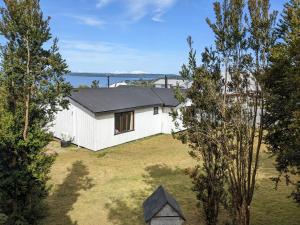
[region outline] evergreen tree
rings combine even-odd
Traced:
[[[300,88],[300,0],[291,0],[284,5],[284,9],[279,23],[278,34],[279,38],[277,43],[272,49],[270,57],[270,68],[264,80],[264,85],[268,94],[266,104],[266,125],[267,131],[266,142],[268,143],[269,149],[276,157],[276,167],[280,174],[276,181],[279,182],[281,174],[285,176],[287,183],[296,185],[296,189],[292,194],[295,200],[300,204],[300,182],[299,178],[300,172]],[[290,177],[291,174],[296,175],[297,179],[296,183]]]
[[[43,200],[48,195],[48,188],[46,184],[51,166],[55,157],[45,152],[45,147],[51,139],[48,128],[56,112],[61,109],[67,107],[68,103],[65,97],[69,95],[71,86],[64,81],[64,75],[68,72],[66,63],[58,52],[57,39],[54,39],[50,48],[45,48],[45,44],[52,40],[49,25],[49,18],[44,19],[38,0],[4,0],[4,5],[1,9],[0,28],[1,35],[6,39],[6,44],[1,47],[2,60],[1,64],[0,87],[1,92],[0,134],[0,211],[6,215],[6,225],[24,224],[34,225],[38,223],[38,219],[43,216],[45,210]]]

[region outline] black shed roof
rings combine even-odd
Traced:
[[[175,199],[162,187],[164,186],[159,186],[154,193],[145,200],[143,204],[144,212],[144,219],[146,223],[150,220],[167,204],[169,204],[178,214],[183,220],[185,220],[184,216],[181,210],[179,205]]]
[[[71,94],[70,98],[90,111],[94,113],[107,112],[129,109],[148,106],[167,106],[174,107],[178,105],[179,103],[175,97],[172,89],[155,88],[137,87],[125,87],[111,88],[92,88],[74,89]]]

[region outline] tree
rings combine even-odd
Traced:
[[[190,101],[194,113],[189,113],[187,109],[182,109],[180,113],[175,115],[174,119],[180,119],[187,131],[178,135],[182,140],[186,140],[192,147],[196,146],[204,163],[213,168],[216,164],[216,160],[209,160],[202,156],[206,151],[212,151],[221,166],[223,174],[218,177],[225,176],[226,185],[222,185],[228,193],[227,200],[222,202],[228,203],[228,209],[234,224],[246,225],[250,224],[250,211],[256,183],[256,178],[263,134],[264,94],[260,83],[261,77],[265,72],[268,54],[274,40],[273,28],[276,16],[276,12],[269,13],[269,1],[253,0],[248,2],[248,15],[245,10],[245,2],[241,0],[224,0],[222,4],[218,2],[214,3],[215,19],[214,23],[208,18],[207,22],[215,34],[215,46],[213,50],[206,49],[202,56],[203,65],[196,67],[194,60],[190,60],[188,69],[185,65],[181,71],[185,78],[193,81],[192,86],[184,95],[177,91],[178,100],[183,103]],[[199,182],[208,183],[217,181],[211,177],[206,180],[199,176]],[[214,66],[220,62],[220,73]]]
[[[134,86],[149,87],[153,87],[154,85],[154,80],[145,80],[141,78],[142,79],[136,80],[125,80],[126,85],[130,86]]]
[[[199,162],[194,168],[188,171],[194,185],[193,189],[197,194],[197,198],[205,211],[206,225],[216,225],[218,222],[218,217],[221,204],[226,205],[226,200],[225,183],[226,177],[223,171],[226,169],[225,159],[214,140],[213,134],[209,132],[218,122],[218,116],[216,112],[215,97],[214,93],[220,89],[220,62],[216,56],[214,51],[207,49],[203,54],[203,65],[197,68],[196,61],[196,53],[192,46],[192,41],[190,36],[188,42],[190,49],[188,66],[184,65],[180,73],[183,78],[193,81],[192,87],[183,94],[178,86],[176,95],[179,101],[185,104],[189,101],[193,103],[187,107],[181,109],[180,113],[173,111],[172,115],[175,122],[179,118],[186,129],[185,131],[173,134],[175,138],[179,139],[184,143],[188,143],[191,149],[189,154]],[[204,114],[208,115],[206,119],[200,119]],[[211,136],[206,136],[207,131]],[[177,127],[180,124],[175,123]]]
[[[300,96],[300,23],[300,0],[291,0],[284,5],[284,9],[279,23],[278,32],[279,40],[272,49],[270,57],[270,67],[264,79],[264,85],[267,91],[266,102],[266,126],[267,130],[266,141],[268,143],[269,149],[276,157],[276,168],[279,172],[280,176],[274,180],[279,183],[281,175],[284,175],[288,184],[295,184],[296,189],[292,194],[293,198],[300,204],[300,182],[299,178],[300,170],[300,106],[299,102]],[[298,181],[294,182],[294,179],[290,179],[290,174],[298,176]]]
[[[68,72],[67,65],[59,53],[56,38],[49,49],[44,47],[52,38],[49,26],[49,18],[44,19],[38,0],[4,0],[4,6],[0,10],[0,33],[6,40],[6,44],[0,48],[2,56],[0,82],[1,98],[0,131],[0,211],[6,215],[7,219],[5,224],[9,225],[16,224],[37,224],[38,219],[43,216],[45,211],[43,199],[47,196],[49,189],[46,184],[54,157],[46,152],[45,147],[51,139],[51,134],[47,131],[55,113],[68,105],[68,101],[64,98],[70,94],[71,86],[64,81],[64,75]]]
[[[91,88],[89,86],[84,84],[81,84],[77,87],[80,88]]]
[[[91,86],[91,88],[100,88],[99,80],[93,80]]]

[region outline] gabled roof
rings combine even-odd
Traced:
[[[173,107],[178,105],[179,103],[177,99],[175,97],[174,90],[169,88],[152,88],[153,92],[154,91],[164,104],[164,106],[169,106]],[[183,89],[182,91],[184,91]]]
[[[175,97],[173,89],[167,89],[161,90],[161,88],[134,87],[127,86],[121,86],[123,87],[111,88],[92,88],[74,89],[71,94],[70,98],[90,111],[94,113],[107,112],[150,106],[165,106],[174,107],[178,105],[179,103]]]
[[[184,216],[181,210],[179,205],[175,199],[162,187],[164,186],[159,186],[154,193],[145,200],[143,204],[144,212],[144,219],[146,223],[154,217],[167,204],[173,208],[183,220],[185,220]]]

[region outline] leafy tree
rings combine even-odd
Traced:
[[[4,0],[4,6],[0,10],[0,33],[6,40],[6,44],[0,48],[2,59],[1,63],[0,88],[1,92],[0,99],[1,109],[0,118],[0,211],[7,216],[6,225],[37,224],[39,219],[43,216],[45,210],[43,200],[48,194],[48,188],[46,183],[49,178],[49,172],[55,157],[47,153],[44,147],[51,141],[51,135],[47,130],[56,112],[62,108],[67,108],[68,102],[65,97],[69,95],[71,87],[64,80],[64,75],[68,72],[66,63],[58,52],[57,39],[54,39],[50,48],[45,48],[45,44],[52,39],[49,26],[49,18],[44,19],[38,0]]]
[[[4,214],[0,213],[0,224],[5,224],[7,220],[7,216]]]
[[[266,100],[266,126],[267,130],[266,141],[268,143],[269,149],[276,157],[276,169],[280,172],[280,176],[275,180],[279,183],[281,175],[285,175],[287,183],[296,185],[296,189],[292,194],[295,200],[300,204],[300,182],[299,178],[300,170],[300,105],[299,101],[300,97],[300,0],[291,0],[284,5],[284,9],[279,24],[278,30],[279,40],[272,49],[270,57],[270,68],[264,80],[264,85],[268,94]],[[290,177],[291,174],[298,175],[298,181],[295,183]]]
[[[154,80],[148,80],[141,79],[137,80],[126,80],[125,83],[129,86],[134,86],[149,87],[153,87],[154,85]]]
[[[81,84],[77,87],[80,88],[91,88],[89,86],[84,84]]]
[[[209,185],[220,188],[216,189],[217,193],[225,193],[226,200],[217,199],[226,206],[232,216],[233,224],[246,225],[250,224],[250,211],[256,183],[256,178],[263,134],[264,94],[260,82],[261,78],[265,71],[270,48],[274,42],[274,24],[276,16],[276,12],[269,13],[269,0],[248,0],[248,14],[245,9],[246,5],[243,0],[224,0],[222,3],[218,2],[214,3],[215,23],[207,18],[208,23],[215,35],[215,49],[206,49],[202,56],[202,65],[197,68],[193,51],[190,52],[189,66],[183,66],[181,74],[185,78],[193,81],[192,87],[184,94],[177,90],[177,97],[179,101],[186,104],[190,102],[191,106],[181,109],[179,113],[173,112],[174,119],[180,119],[187,130],[175,136],[184,141],[187,141],[192,148],[192,153],[199,156],[203,161],[202,172],[206,176],[196,176],[197,182],[203,184],[196,189],[199,193]],[[206,205],[207,200],[202,196],[207,193],[211,198],[215,196],[216,192],[204,192],[199,199]],[[208,170],[204,167],[213,168],[221,174],[214,173],[214,176],[209,176]],[[207,152],[213,155],[206,159]],[[207,224],[215,224],[208,221]],[[191,108],[193,113],[188,112]]]
[[[93,80],[91,86],[91,88],[100,88],[100,84],[99,80]]]
[[[197,198],[203,207],[205,213],[207,225],[214,225],[218,223],[218,217],[221,204],[226,205],[226,200],[225,183],[226,177],[223,171],[226,169],[225,159],[218,148],[218,144],[214,140],[216,136],[208,131],[217,126],[219,114],[216,111],[215,99],[216,97],[214,93],[220,91],[220,76],[220,62],[216,56],[214,51],[207,49],[203,56],[203,65],[197,68],[196,61],[196,53],[192,46],[192,41],[190,36],[188,42],[190,48],[189,59],[189,64],[182,67],[181,76],[186,79],[193,80],[192,87],[184,93],[178,88],[176,92],[176,96],[182,103],[186,103],[187,99],[193,103],[186,108],[182,108],[180,112],[174,111],[172,115],[174,120],[180,118],[186,130],[179,133],[174,133],[175,137],[184,143],[188,143],[191,149],[189,154],[199,162],[194,168],[188,171],[194,185],[193,189],[197,194]],[[208,115],[206,119],[200,119],[204,114]]]

